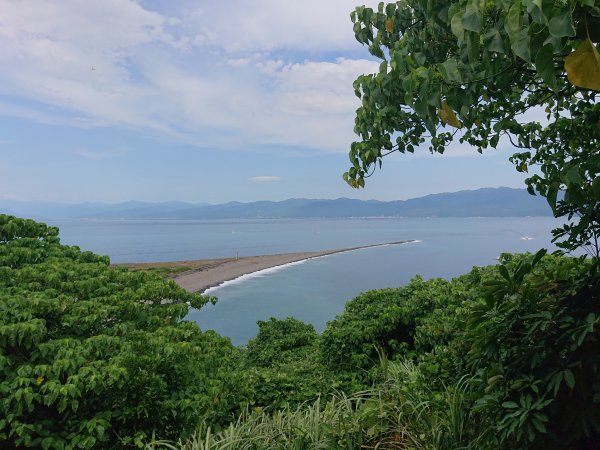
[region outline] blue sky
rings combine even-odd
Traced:
[[[348,168],[347,154],[353,135],[354,112],[358,105],[351,83],[359,74],[375,71],[378,65],[354,39],[349,13],[359,3],[352,0],[277,0],[168,1],[0,0],[0,199],[77,202],[88,201],[118,202],[127,200],[211,202],[350,197],[381,200],[404,199],[433,193],[491,186],[523,187],[523,178],[508,161],[509,147],[481,155],[459,144],[448,149],[447,155],[391,155],[360,192],[346,186],[340,175]]]

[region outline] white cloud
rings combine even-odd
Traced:
[[[250,181],[257,182],[274,182],[281,181],[283,177],[275,176],[257,176],[249,178]]]
[[[358,105],[358,101],[354,95],[352,84],[355,78],[362,73],[367,73],[376,71],[378,67],[377,63],[366,60],[349,60],[341,58],[334,62],[318,62],[310,61],[287,65],[274,74],[281,93],[280,107],[286,114],[303,115],[318,113],[347,114],[354,111]]]
[[[203,43],[221,47],[230,52],[257,50],[270,51],[281,48],[320,51],[327,49],[342,51],[357,49],[349,15],[361,2],[354,0],[329,0],[325,2],[318,0],[306,0],[302,1],[288,0],[225,0],[218,2],[207,2],[203,9],[192,15],[190,20],[201,33]],[[372,0],[362,3],[375,8],[378,2]]]
[[[0,97],[0,114],[21,117],[45,123],[78,126],[121,126],[156,130],[177,140],[205,147],[236,148],[274,144],[346,152],[353,137],[354,111],[359,104],[353,93],[352,82],[359,74],[376,70],[377,64],[371,61],[340,58],[326,61],[317,54],[343,54],[349,48],[361,49],[354,41],[348,13],[356,6],[353,0],[290,2],[231,0],[224,4],[207,2],[201,10],[189,8],[167,13],[147,10],[139,3],[122,0],[105,0],[101,2],[84,2],[69,0],[42,2],[0,0]],[[270,52],[278,49],[276,57]]]
[[[233,67],[240,67],[245,66],[249,64],[251,60],[250,58],[235,58],[227,60],[227,64]]]

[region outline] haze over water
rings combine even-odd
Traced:
[[[48,223],[60,226],[63,243],[110,256],[112,262],[142,262],[213,258],[334,249],[413,239],[420,242],[364,249],[312,259],[305,262],[255,274],[211,290],[210,294],[218,297],[218,303],[191,312],[188,318],[197,322],[202,329],[212,329],[231,338],[234,344],[245,344],[259,330],[255,322],[273,317],[283,318],[291,316],[313,324],[321,332],[327,322],[343,311],[346,302],[360,293],[370,289],[402,286],[418,273],[425,278],[439,277],[450,278],[469,271],[472,266],[494,264],[501,252],[534,252],[543,247],[552,250],[550,230],[560,223],[551,218],[534,217],[530,218],[463,218],[296,220],[280,219],[233,221],[144,221],[74,220]]]

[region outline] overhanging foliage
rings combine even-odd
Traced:
[[[468,143],[480,152],[503,145],[511,145],[519,151],[511,158],[519,171],[526,172],[536,165],[539,171],[527,180],[528,190],[546,197],[556,216],[566,216],[571,222],[565,227],[555,231],[555,237],[567,251],[584,246],[595,256],[599,256],[600,215],[598,211],[600,199],[600,108],[596,101],[600,84],[600,59],[595,44],[600,41],[600,3],[596,0],[453,0],[404,0],[393,3],[380,3],[377,10],[359,6],[351,15],[357,40],[368,47],[370,53],[381,60],[378,73],[361,75],[354,83],[355,92],[363,104],[356,112],[355,129],[361,140],[352,144],[349,156],[352,165],[343,177],[352,187],[362,187],[385,155],[395,151],[412,153],[419,147],[427,146],[431,152],[443,153],[455,139]]]

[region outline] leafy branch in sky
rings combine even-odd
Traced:
[[[570,223],[552,232],[558,245],[569,251],[582,246],[595,256],[599,256],[600,215],[599,211],[600,193],[600,108],[596,102],[600,84],[600,58],[596,46],[600,39],[600,2],[593,0],[548,1],[544,0],[461,0],[449,1],[404,0],[394,3],[380,3],[377,10],[361,6],[351,13],[356,39],[381,61],[378,73],[359,76],[353,86],[362,103],[356,113],[354,129],[360,140],[352,144],[349,155],[351,166],[343,178],[353,187],[363,187],[383,157],[393,152],[412,153],[419,147],[426,147],[433,153],[442,153],[456,140],[469,144],[479,152],[502,145],[512,145],[517,151],[511,158],[518,171],[533,173],[526,181],[529,193],[545,196],[556,217],[566,216]]]

